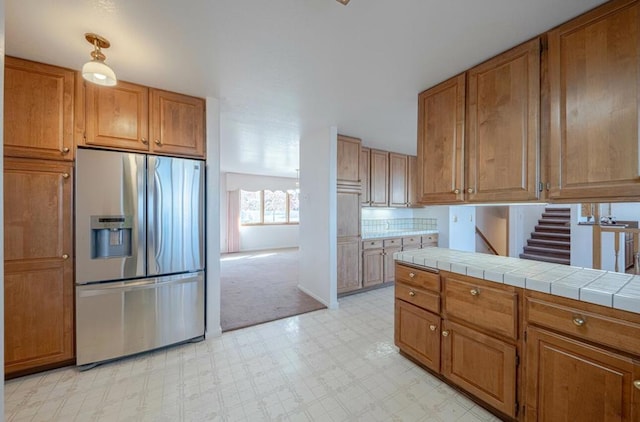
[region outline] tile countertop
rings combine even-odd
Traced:
[[[438,234],[438,230],[412,230],[408,229],[406,230],[389,230],[377,232],[363,232],[361,236],[363,240],[370,239],[395,238],[429,234]]]
[[[427,247],[422,249],[394,253],[394,259],[398,261],[443,270],[518,287],[632,312],[640,313],[640,276],[543,262],[434,247]]]

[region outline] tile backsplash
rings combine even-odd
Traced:
[[[409,231],[414,230],[418,231],[425,230],[437,230],[437,218],[396,218],[394,219],[362,219],[361,221],[363,233],[394,231]]]

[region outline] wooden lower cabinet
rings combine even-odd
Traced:
[[[367,249],[363,251],[363,287],[368,287],[380,284],[382,284],[384,280],[384,260],[383,249]]]
[[[527,343],[526,406],[526,421],[570,421],[593,422],[640,421],[640,385],[634,385],[634,381],[640,383],[640,362],[620,354],[614,353],[562,335],[534,327],[529,327]]]
[[[443,376],[506,415],[515,417],[517,410],[516,387],[517,348],[513,345],[484,334],[459,324],[444,320],[442,326],[442,357],[441,372]]]
[[[395,343],[403,352],[412,357],[433,371],[439,372],[440,368],[440,343],[441,339],[440,330],[440,319],[439,315],[434,314],[418,307],[400,300],[396,300],[395,307],[395,330],[394,339]]]
[[[360,267],[361,241],[358,236],[353,238],[338,238],[337,243],[337,293],[344,293],[359,289],[362,287]]]
[[[5,282],[4,286],[5,350],[5,375],[10,377],[48,368],[72,363],[74,358],[73,257],[72,243],[73,177],[72,163],[43,160],[4,158],[4,202]]]

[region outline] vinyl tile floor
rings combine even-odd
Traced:
[[[5,382],[5,421],[271,421],[454,421],[469,422],[500,420],[400,355],[393,343],[393,288],[389,287],[341,298],[337,310],[322,310],[225,333],[221,336],[200,342],[173,347],[105,364],[84,372],[70,367]]]

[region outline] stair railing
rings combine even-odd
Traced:
[[[634,274],[640,274],[640,256],[639,252],[640,244],[640,228],[605,226],[594,224],[593,227],[593,244],[592,267],[595,269],[601,269],[602,265],[601,259],[602,241],[602,233],[609,232],[614,232],[614,246],[615,262],[614,271],[619,272],[620,233],[630,233],[633,237],[633,264]]]
[[[475,225],[475,230],[476,234],[478,234],[484,243],[488,248],[494,255],[500,255],[497,251],[486,237],[480,230],[477,225],[476,227]]]

